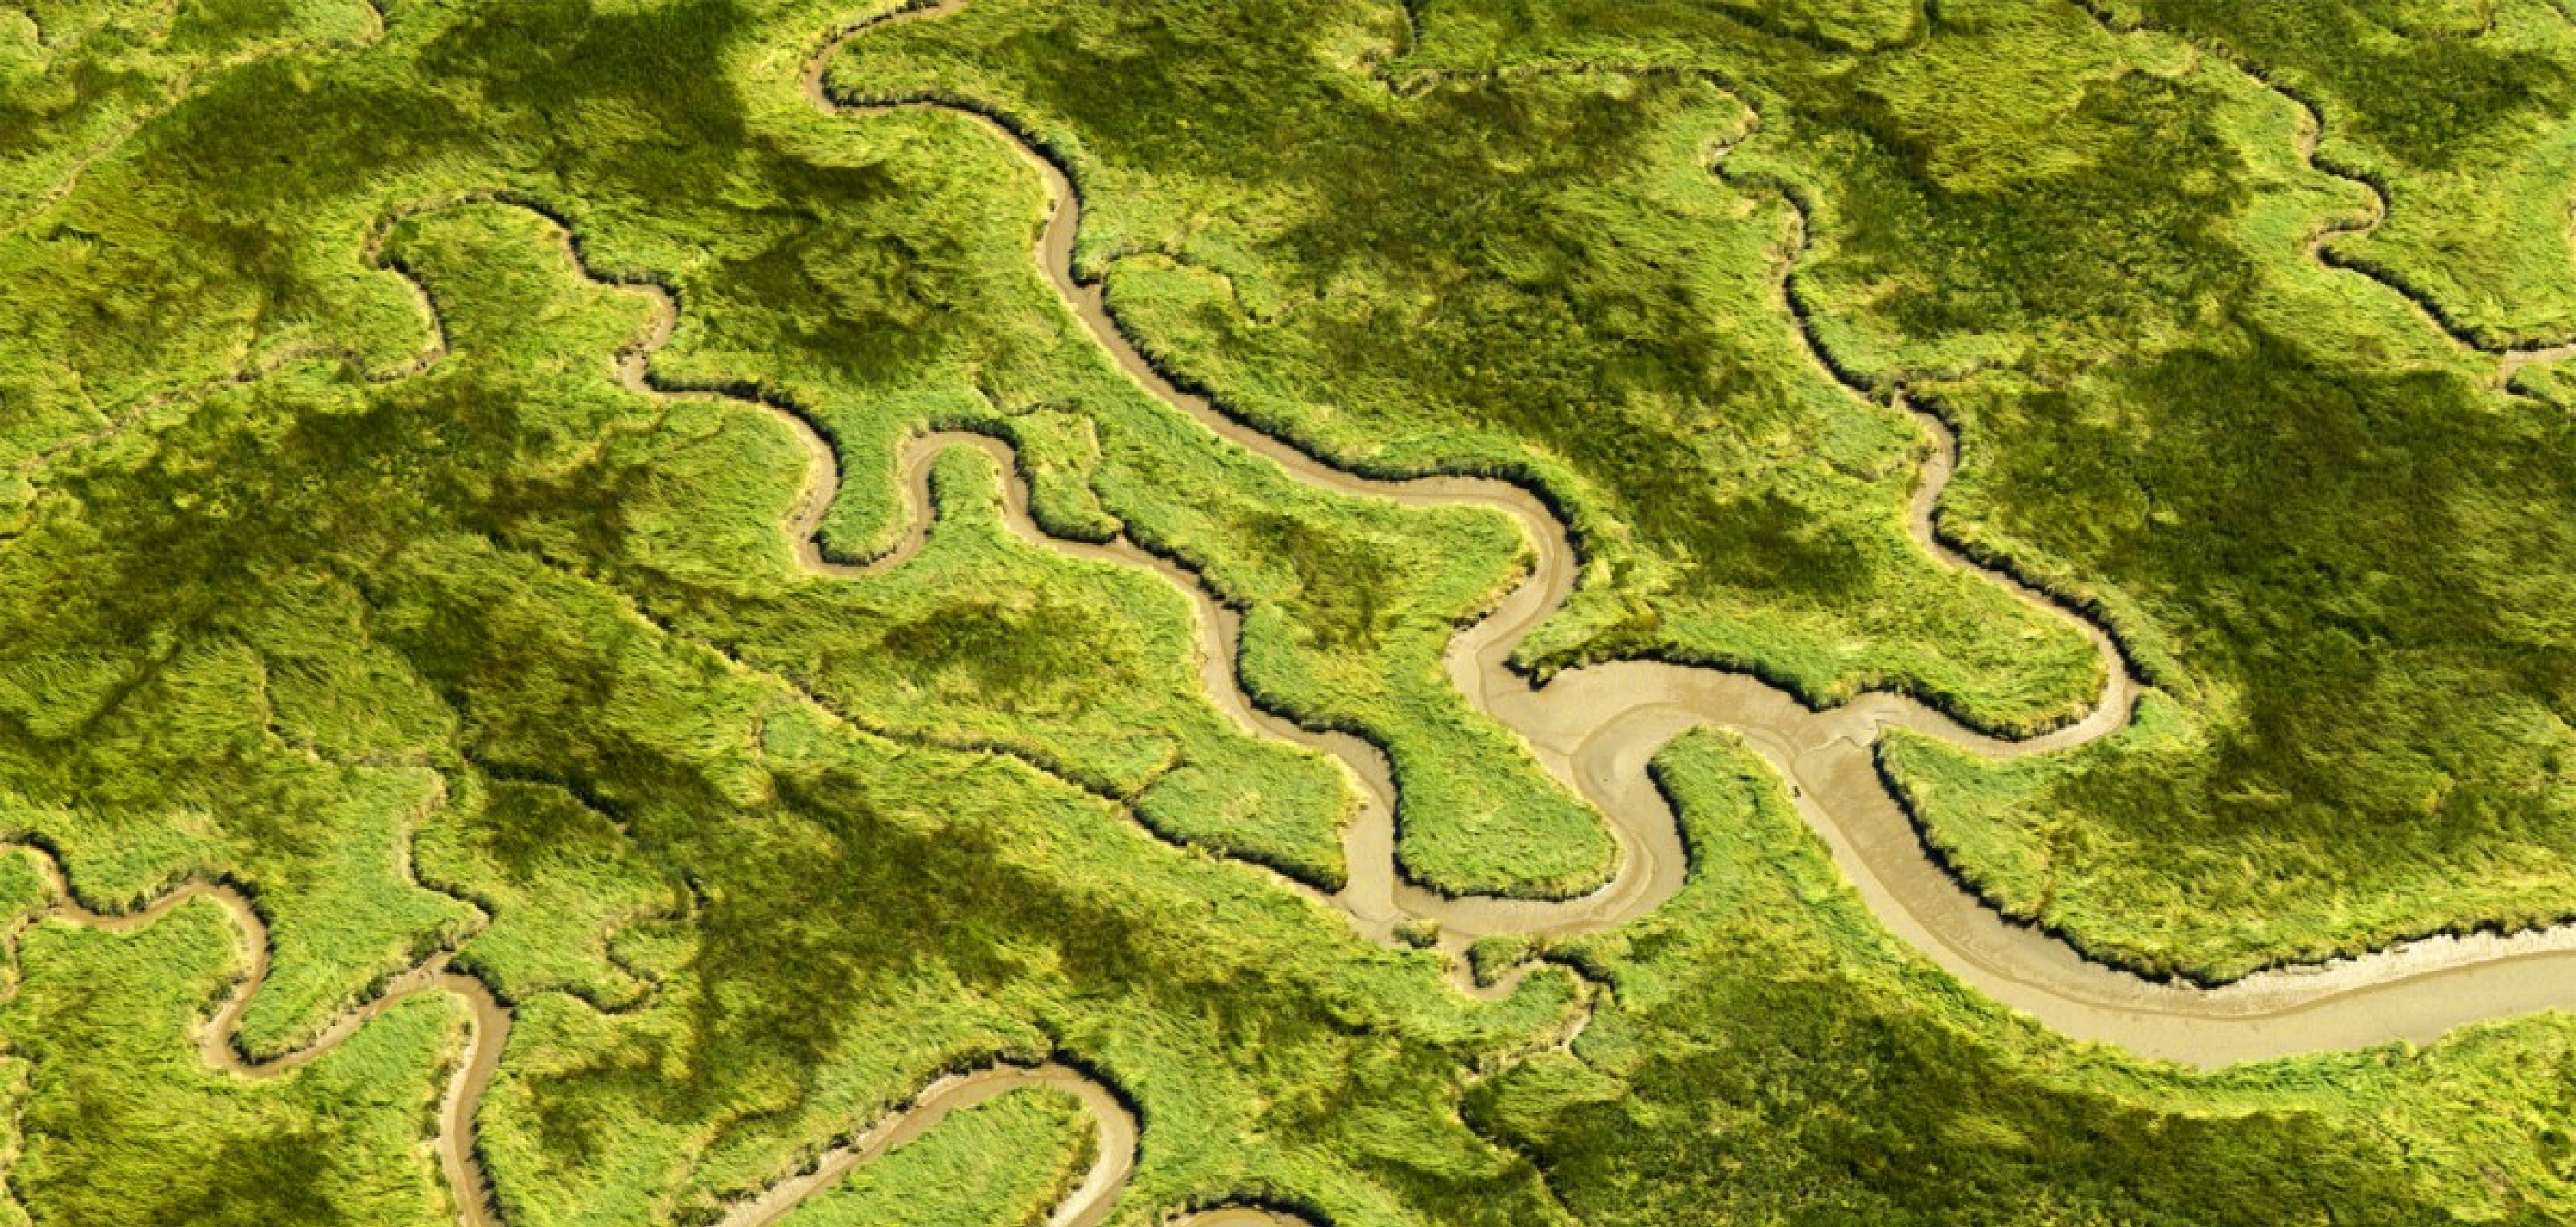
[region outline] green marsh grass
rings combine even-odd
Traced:
[[[830,584],[794,573],[780,527],[804,460],[769,408],[631,394],[612,375],[649,309],[596,277],[671,286],[683,317],[652,378],[790,403],[835,443],[847,481],[823,545],[858,561],[901,535],[892,459],[923,428],[973,428],[1012,440],[1050,532],[1131,539],[1188,567],[1245,616],[1244,677],[1266,706],[1385,744],[1404,788],[1404,864],[1446,888],[1575,892],[1608,870],[1600,825],[1448,687],[1439,652],[1527,563],[1506,521],[1322,495],[1219,443],[1120,377],[1031,267],[1040,185],[1002,141],[957,115],[825,116],[798,95],[801,62],[853,9],[767,0],[399,0],[377,36],[359,5],[181,3],[166,31],[134,4],[48,4],[0,14],[0,197],[46,183],[91,134],[144,119],[29,223],[0,233],[0,829],[56,847],[85,902],[130,906],[189,876],[236,882],[268,916],[276,963],[242,1030],[253,1050],[289,1048],[394,971],[445,948],[512,1002],[516,1024],[479,1124],[504,1214],[526,1227],[701,1222],[942,1075],[1004,1057],[1077,1061],[1139,1107],[1149,1138],[1118,1223],[1247,1198],[1341,1225],[1849,1221],[2548,1221],[2571,1213],[2566,1020],[2479,1027],[2421,1054],[2379,1049],[2194,1077],[2055,1042],[1912,961],[1841,889],[1758,772],[1701,740],[1664,760],[1697,860],[1685,895],[1631,929],[1559,950],[1499,1003],[1454,994],[1436,952],[1382,948],[1238,857],[1329,884],[1349,795],[1324,763],[1233,730],[1198,691],[1183,600],[1153,579],[1032,549],[998,529],[991,465],[943,457],[931,548],[883,574]],[[955,16],[867,36],[832,68],[836,88],[975,97],[1063,150],[1091,195],[1083,256],[1146,351],[1247,418],[1362,469],[1499,471],[1547,491],[1581,533],[1592,573],[1527,664],[1644,652],[1755,668],[1818,700],[1898,685],[1998,729],[2065,718],[2099,681],[2074,635],[1910,547],[1899,520],[1924,440],[1883,399],[1896,383],[1961,425],[1969,456],[1944,531],[2104,610],[2165,694],[2131,733],[2067,760],[1994,767],[1890,748],[1929,825],[1999,899],[2144,966],[2219,970],[2563,900],[2569,702],[2565,411],[2492,391],[2491,372],[2380,282],[2310,262],[2305,242],[2368,195],[2296,157],[2297,107],[2223,58],[2056,3],[1473,3],[1040,6],[973,0]],[[435,996],[403,1003],[312,1066],[252,1084],[203,1068],[189,1035],[243,959],[218,910],[195,904],[123,936],[41,922],[17,938],[0,1030],[1,1215],[53,1223],[445,1221],[426,1133],[462,1015]],[[918,1201],[1008,1125],[963,1118],[809,1212]],[[1027,1207],[1060,1169],[1044,1143],[992,1176]],[[2493,326],[2552,318],[2534,273]],[[2392,221],[2384,235],[2427,269],[2440,242]],[[2439,45],[2445,9],[2370,54]],[[2217,898],[2185,922],[2119,899]],[[2548,196],[2537,170],[2500,209]]]

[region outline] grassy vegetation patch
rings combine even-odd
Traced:
[[[461,1012],[443,997],[417,997],[384,1014],[334,1051],[272,1083],[252,1084],[202,1065],[188,1030],[241,969],[240,935],[213,902],[192,902],[131,935],[42,923],[17,940],[19,986],[0,1016],[16,1075],[12,1096],[21,1140],[8,1183],[23,1214],[36,1223],[108,1222],[141,1224],[422,1223],[450,1213],[445,1192],[418,1137],[439,1092],[434,1072],[458,1043]]]
[[[2093,677],[2082,643],[1967,577],[1945,573],[1905,542],[1897,515],[1921,442],[1903,418],[1840,387],[1803,344],[1778,288],[1792,221],[1773,190],[1741,190],[1709,171],[1754,118],[1718,77],[1578,70],[1503,77],[1385,67],[1404,41],[1392,13],[1366,8],[1110,6],[1074,14],[995,3],[867,35],[849,44],[832,80],[852,97],[953,96],[998,109],[1066,155],[1093,196],[1083,260],[1108,274],[1110,302],[1159,362],[1215,392],[1229,411],[1361,472],[1494,472],[1536,485],[1565,510],[1593,562],[1573,610],[1522,651],[1539,670],[1606,654],[1651,654],[1755,668],[1823,700],[1887,681],[1925,691],[1979,721],[2010,727],[2044,723],[2078,706]]]
[[[1077,1101],[1062,1092],[1023,1089],[955,1113],[930,1134],[900,1146],[794,1210],[781,1221],[787,1227],[1037,1227],[1081,1179],[1096,1146],[1096,1132]]]
[[[2576,85],[2576,27],[2548,0],[2316,5],[2153,0],[2103,6],[2113,21],[2181,32],[2294,94],[2324,121],[2319,166],[2366,180],[2387,197],[2388,219],[2370,233],[2334,241],[2328,252],[2422,300],[2446,325],[2484,346],[2555,342],[2576,336],[2576,299],[2568,290],[2576,264],[2565,227],[2572,181],[2576,183],[2576,132],[2565,120]]]
[[[2286,1204],[2339,1223],[2553,1222],[2576,1193],[2554,1143],[2539,1135],[2401,1150],[2383,1130],[2427,1138],[2481,1118],[2498,1069],[2542,1099],[2562,1098],[2570,1065],[2565,1019],[2489,1030],[2411,1062],[2384,1052],[2190,1078],[2070,1047],[1980,1000],[1890,940],[1845,885],[1759,759],[1724,737],[1695,733],[1657,758],[1657,780],[1681,808],[1694,859],[1694,883],[1658,915],[1570,953],[1606,976],[1611,991],[1571,1050],[1523,1062],[1476,1088],[1469,1119],[1529,1150],[1569,1209],[1591,1222],[1642,1224],[1755,1221],[2274,1223]],[[2365,1086],[2369,1109],[2345,1097]]]
[[[1922,966],[1854,902],[1751,758],[1698,736],[1660,760],[1694,855],[1690,885],[1658,915],[1580,943],[1479,942],[1479,978],[1541,961],[1496,1002],[1458,994],[1429,926],[1385,947],[1250,862],[1336,886],[1352,786],[1327,759],[1243,730],[1205,693],[1199,612],[1163,575],[1021,538],[1002,514],[1016,479],[1046,533],[1151,552],[1240,616],[1242,684],[1262,707],[1383,746],[1397,775],[1401,865],[1438,890],[1572,896],[1610,874],[1602,822],[1450,684],[1442,653],[1532,562],[1506,518],[1325,491],[1203,428],[1122,373],[1032,264],[1043,182],[990,128],[950,110],[830,115],[802,94],[804,59],[858,12],[819,0],[41,3],[0,12],[0,834],[52,848],[84,904],[126,909],[193,878],[235,885],[267,919],[274,965],[240,1026],[253,1056],[294,1049],[401,971],[442,953],[508,1001],[515,1022],[478,1129],[502,1214],[524,1227],[704,1222],[953,1073],[1003,1059],[1076,1063],[1137,1108],[1147,1137],[1116,1221],[1253,1202],[1352,1227],[1419,1223],[2552,1221],[2576,1214],[2566,1020],[2481,1027],[2423,1053],[2374,1049],[2196,1077],[2057,1042]],[[1994,730],[2032,731],[2083,710],[2102,663],[2070,628],[1912,541],[1904,517],[1928,443],[1894,396],[1956,421],[1966,450],[1941,532],[2105,615],[2158,688],[2130,730],[2079,752],[1999,764],[1898,737],[1882,757],[1937,845],[1999,904],[2135,966],[2207,974],[2568,908],[2576,695],[2570,422],[2545,365],[2500,391],[2487,345],[2555,335],[2562,31],[2530,3],[2079,7],[2050,1],[970,3],[866,34],[825,67],[839,95],[971,102],[1063,158],[1087,195],[1079,259],[1146,354],[1237,417],[1362,472],[1505,475],[1560,507],[1585,553],[1579,595],[1521,654],[1534,673],[1619,655],[1751,669],[1819,703],[1900,688]],[[434,995],[390,1007],[314,1063],[256,1082],[207,1068],[191,1034],[247,963],[219,908],[193,903],[126,934],[39,920],[16,933],[0,1029],[0,1222],[436,1222],[451,1212],[427,1140],[463,1015]],[[1063,1103],[1015,1096],[960,1116],[799,1210],[799,1222],[1013,1221],[1041,1215],[1085,1150]],[[855,575],[800,569],[786,529],[809,467],[790,413],[829,442],[842,478],[819,548],[855,566],[931,518],[920,553]],[[914,509],[897,462],[928,429],[1008,440],[1020,471],[950,450]],[[0,914],[46,906],[34,860],[0,857]],[[2390,220],[2313,260],[2309,242],[2371,209],[2375,177]],[[2325,113],[2324,171],[2301,156],[2299,104]]]

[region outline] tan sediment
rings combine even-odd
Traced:
[[[1926,551],[1987,578],[2083,633],[2101,655],[2108,683],[2088,715],[2066,727],[2018,742],[1982,735],[1907,697],[1875,692],[1821,713],[1744,674],[1635,660],[1570,670],[1535,688],[1506,665],[1512,647],[1571,593],[1579,562],[1562,526],[1530,492],[1505,482],[1448,476],[1389,482],[1346,473],[1228,417],[1204,399],[1176,388],[1131,344],[1107,311],[1099,284],[1078,281],[1071,266],[1081,202],[1065,170],[989,114],[933,101],[840,107],[825,93],[823,71],[848,39],[895,22],[938,17],[961,0],[893,12],[836,33],[808,62],[802,85],[815,104],[845,115],[900,108],[945,110],[979,123],[1021,155],[1043,182],[1052,210],[1035,246],[1041,271],[1099,344],[1146,390],[1228,442],[1265,457],[1305,482],[1346,494],[1415,504],[1483,506],[1514,518],[1538,551],[1537,571],[1451,646],[1448,672],[1472,703],[1521,735],[1550,770],[1601,809],[1622,853],[1616,877],[1590,896],[1563,902],[1444,897],[1401,879],[1393,864],[1392,784],[1383,754],[1357,738],[1313,733],[1253,708],[1232,673],[1235,643],[1230,614],[1193,583],[1185,583],[1201,613],[1210,695],[1248,728],[1334,753],[1364,785],[1364,808],[1344,839],[1350,884],[1332,899],[1364,933],[1383,938],[1406,919],[1439,922],[1444,946],[1457,951],[1482,934],[1561,936],[1600,929],[1643,915],[1679,890],[1688,870],[1674,815],[1645,772],[1650,757],[1680,731],[1707,724],[1735,731],[1775,767],[1857,891],[1889,930],[1967,984],[2073,1038],[2115,1044],[2141,1054],[2204,1066],[2398,1041],[2425,1042],[2463,1023],[2576,1004],[2576,927],[2414,941],[2361,957],[2267,971],[2217,988],[2155,982],[2084,958],[2061,940],[2001,916],[1935,861],[1877,773],[1872,749],[1884,728],[1903,727],[1997,758],[2074,748],[2126,727],[2140,685],[2106,632],[2040,593],[1950,551],[1931,530],[1931,513],[1956,464],[1956,440],[1941,422],[1916,414],[1932,444],[1906,523]]]
[[[2551,364],[2571,357],[2576,357],[2576,342],[2534,348],[2500,351],[2496,386],[2501,389],[2510,389],[2514,377],[2527,366]]]

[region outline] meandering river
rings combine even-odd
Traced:
[[[1675,815],[1646,772],[1649,759],[1679,733],[1701,725],[1733,730],[1772,765],[1861,898],[1892,933],[1961,981],[2066,1035],[2201,1067],[2397,1041],[2427,1041],[2465,1023],[2551,1008],[2576,1009],[2576,927],[2411,942],[2354,959],[2271,970],[2213,989],[2153,981],[2085,959],[2060,940],[2002,917],[1935,862],[1876,771],[1872,748],[1888,728],[1907,728],[1995,758],[2069,750],[2125,729],[2141,686],[2102,629],[2012,579],[1955,554],[1931,532],[1931,514],[1956,465],[1956,441],[1939,421],[1916,414],[1934,444],[1906,518],[1914,540],[1950,565],[1975,572],[2084,634],[2100,653],[2109,683],[2085,719],[2043,736],[2015,742],[1984,736],[1905,696],[1874,693],[1822,712],[1744,674],[1653,662],[1618,662],[1565,671],[1537,688],[1506,665],[1520,639],[1564,604],[1581,569],[1564,527],[1531,492],[1503,481],[1442,476],[1394,482],[1353,475],[1248,427],[1165,379],[1108,315],[1100,286],[1077,279],[1071,259],[1082,203],[1064,169],[987,115],[929,102],[901,105],[962,114],[1017,151],[1043,185],[1051,207],[1033,256],[1069,312],[1143,389],[1221,438],[1324,490],[1415,505],[1476,506],[1510,517],[1529,540],[1538,565],[1490,614],[1459,633],[1447,654],[1448,676],[1474,706],[1521,736],[1550,773],[1597,808],[1616,835],[1620,857],[1614,878],[1595,892],[1565,902],[1442,896],[1401,878],[1394,857],[1395,789],[1384,753],[1359,737],[1308,730],[1253,705],[1235,673],[1240,620],[1184,569],[1123,539],[1097,545],[1047,537],[1029,517],[1024,484],[1006,482],[1006,521],[1015,532],[1069,554],[1153,570],[1191,598],[1202,675],[1212,700],[1250,733],[1316,748],[1341,761],[1359,784],[1364,802],[1344,837],[1349,883],[1331,896],[1277,879],[1345,915],[1360,933],[1387,942],[1405,921],[1436,921],[1452,954],[1485,934],[1561,936],[1614,926],[1647,914],[1681,889],[1688,868]],[[448,970],[443,955],[415,966],[295,1051],[262,1063],[243,1060],[233,1041],[240,1014],[267,977],[268,933],[247,899],[226,885],[186,884],[139,912],[106,916],[78,905],[47,856],[57,899],[42,916],[116,931],[148,924],[193,898],[222,906],[251,952],[251,968],[199,1034],[206,1062],[253,1078],[271,1077],[328,1053],[367,1021],[418,992],[454,993],[467,1005],[471,1026],[440,1104],[438,1154],[465,1227],[497,1227],[474,1142],[475,1116],[507,1040],[512,1016],[480,981]],[[1070,1066],[999,1064],[935,1082],[849,1143],[731,1210],[725,1227],[769,1225],[854,1167],[933,1127],[949,1113],[1018,1088],[1047,1087],[1074,1094],[1096,1126],[1095,1163],[1049,1219],[1053,1227],[1091,1227],[1107,1217],[1137,1161],[1137,1113],[1097,1079]],[[801,565],[822,575],[881,571],[911,557],[928,531],[928,463],[948,446],[979,447],[1013,473],[1008,447],[980,434],[917,436],[900,463],[913,514],[904,544],[862,568],[825,561],[812,537],[840,482],[835,454],[801,417],[765,405],[800,436],[809,457],[808,479],[789,528]],[[893,13],[836,34],[806,63],[804,87],[814,105],[846,115],[890,108],[836,105],[823,90],[823,70],[846,40],[900,22],[937,18],[963,1]],[[621,381],[644,395],[675,395],[648,382],[647,360],[670,336],[678,315],[668,293],[641,286],[661,304],[649,335],[619,360]],[[1260,1207],[1230,1206],[1189,1215],[1189,1227],[1284,1227],[1304,1220]]]

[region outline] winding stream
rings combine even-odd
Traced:
[[[467,1006],[469,1027],[439,1100],[435,1151],[461,1227],[504,1227],[476,1146],[478,1112],[512,1030],[512,1014],[480,979],[449,970],[442,952],[392,977],[367,1001],[343,1012],[304,1044],[265,1061],[247,1060],[236,1042],[241,1017],[269,975],[268,929],[248,898],[231,886],[203,881],[183,882],[134,912],[102,913],[78,903],[54,855],[39,846],[0,844],[32,854],[53,900],[25,923],[53,922],[121,934],[149,926],[200,898],[219,907],[238,935],[248,965],[212,1014],[195,1028],[196,1048],[206,1066],[254,1081],[268,1081],[329,1054],[374,1019],[417,994],[450,993]],[[1073,1094],[1096,1127],[1092,1166],[1049,1216],[1048,1227],[1095,1227],[1107,1218],[1135,1165],[1140,1126],[1136,1113],[1096,1078],[1065,1065],[996,1063],[934,1081],[846,1145],[827,1150],[802,1171],[733,1206],[721,1227],[763,1227],[779,1220],[853,1168],[934,1128],[950,1114],[1022,1088],[1048,1088]],[[1251,1206],[1223,1206],[1171,1220],[1171,1227],[1313,1227],[1300,1218]]]
[[[808,101],[841,114],[927,107],[960,115],[1003,139],[1040,178],[1052,207],[1035,248],[1039,268],[1092,337],[1156,399],[1318,488],[1417,505],[1477,505],[1513,518],[1538,550],[1538,570],[1450,646],[1447,670],[1471,703],[1523,736],[1555,775],[1601,810],[1618,836],[1621,866],[1610,885],[1566,903],[1445,896],[1402,880],[1394,867],[1394,789],[1383,754],[1357,737],[1318,735],[1250,705],[1233,673],[1236,619],[1183,571],[1128,544],[1071,547],[1087,554],[1114,554],[1173,578],[1198,604],[1208,693],[1245,728],[1331,753],[1364,782],[1363,811],[1344,836],[1351,883],[1331,899],[1369,936],[1387,936],[1401,920],[1436,920],[1453,950],[1488,932],[1564,937],[1638,918],[1679,890],[1687,867],[1673,813],[1646,776],[1646,760],[1681,730],[1707,723],[1737,732],[1787,780],[1803,815],[1882,923],[1957,978],[2068,1035],[2204,1067],[2395,1041],[2426,1041],[2466,1023],[2547,1008],[2576,1008],[2576,924],[2514,934],[2427,938],[2351,959],[2273,969],[2221,987],[2172,986],[2087,960],[2060,940],[1999,915],[1936,863],[1874,769],[1873,748],[1884,728],[1903,727],[1997,758],[2075,748],[2126,727],[2141,685],[2103,630],[2008,576],[1976,566],[1932,535],[1932,512],[1958,460],[1958,442],[1938,419],[1916,414],[1935,443],[1905,521],[1924,549],[2078,628],[2101,655],[2110,682],[2088,718],[2031,740],[1995,740],[1901,695],[1873,693],[1818,712],[1748,675],[1639,660],[1567,670],[1539,689],[1506,667],[1513,646],[1571,594],[1580,564],[1562,526],[1529,490],[1492,479],[1432,476],[1393,482],[1342,472],[1172,386],[1114,324],[1099,284],[1083,284],[1071,269],[1083,203],[1065,170],[986,113],[941,102],[839,107],[823,90],[824,67],[854,36],[955,11],[964,0],[942,0],[848,27],[805,62]],[[829,492],[809,489],[805,536]],[[1011,522],[1038,537],[1016,497]],[[804,423],[795,424],[811,449],[827,450]]]
[[[1821,713],[1744,674],[1637,660],[1579,668],[1535,688],[1506,664],[1514,646],[1572,593],[1580,561],[1561,524],[1529,491],[1502,481],[1444,476],[1386,482],[1337,470],[1176,388],[1145,360],[1108,315],[1099,285],[1080,282],[1071,269],[1081,201],[1065,171],[989,115],[937,103],[899,103],[966,116],[1015,149],[1041,179],[1051,206],[1034,255],[1057,294],[1102,348],[1145,390],[1222,438],[1323,489],[1420,506],[1478,506],[1513,518],[1535,549],[1539,565],[1486,617],[1458,634],[1447,655],[1448,674],[1473,705],[1523,737],[1545,767],[1608,818],[1621,856],[1611,882],[1566,902],[1442,896],[1403,879],[1394,865],[1394,786],[1384,753],[1359,737],[1308,730],[1251,704],[1234,672],[1241,622],[1186,570],[1123,539],[1096,545],[1047,537],[1032,521],[1010,448],[989,436],[941,432],[913,438],[899,462],[912,512],[903,544],[862,567],[823,559],[813,535],[840,484],[835,453],[801,416],[763,403],[804,442],[810,469],[788,529],[800,565],[819,575],[869,574],[898,565],[920,548],[929,527],[929,463],[946,447],[978,447],[1001,465],[1009,528],[1069,555],[1152,569],[1192,600],[1202,677],[1214,702],[1250,733],[1317,748],[1344,764],[1361,785],[1362,807],[1343,837],[1349,884],[1332,896],[1277,879],[1346,914],[1359,933],[1386,942],[1405,921],[1436,921],[1452,954],[1484,934],[1565,936],[1614,926],[1647,914],[1682,888],[1688,866],[1674,814],[1645,771],[1652,756],[1683,730],[1708,725],[1737,732],[1783,776],[1803,816],[1881,924],[1955,977],[2065,1035],[2202,1067],[2397,1041],[2427,1041],[2465,1023],[2576,1004],[2576,927],[2420,940],[2356,958],[2268,971],[2214,989],[2156,982],[2083,958],[2061,941],[2000,916],[1933,860],[1875,770],[1873,747],[1886,728],[1907,728],[1995,758],[2072,749],[2126,728],[2140,685],[2105,632],[2036,591],[1957,555],[1932,533],[1931,514],[1957,464],[1956,440],[1937,419],[1915,415],[1934,443],[1906,517],[1913,539],[1950,565],[1975,572],[2080,631],[2102,656],[2109,684],[2084,720],[2021,742],[1986,737],[1906,697],[1873,692]],[[120,932],[149,924],[193,898],[222,906],[249,950],[250,968],[197,1036],[206,1063],[255,1080],[274,1077],[326,1054],[371,1019],[418,992],[454,993],[468,1006],[471,1027],[441,1100],[437,1152],[464,1227],[500,1227],[474,1143],[476,1114],[510,1032],[511,1015],[479,980],[450,971],[442,954],[403,972],[300,1048],[262,1063],[245,1060],[233,1040],[242,1012],[268,973],[268,932],[247,899],[229,886],[189,882],[134,913],[105,915],[78,904],[50,856],[41,856],[57,899],[38,918]],[[1093,1227],[1107,1218],[1137,1163],[1137,1113],[1096,1077],[1066,1065],[997,1063],[936,1081],[853,1139],[729,1211],[723,1227],[771,1225],[855,1167],[937,1126],[948,1114],[1022,1087],[1048,1087],[1074,1094],[1098,1129],[1094,1164],[1049,1218],[1050,1227]],[[677,305],[661,287],[629,284],[659,303],[649,333],[617,359],[620,383],[649,397],[716,396],[652,386],[646,365],[676,327]],[[806,63],[804,90],[824,111],[855,116],[893,108],[835,105],[822,88],[823,69],[847,40],[896,22],[937,17],[963,2],[946,0],[868,20],[833,37]],[[1309,1227],[1302,1217],[1255,1207],[1228,1205],[1172,1220],[1188,1227]]]
[[[1513,647],[1571,593],[1580,562],[1563,526],[1531,492],[1501,480],[1443,476],[1388,482],[1347,473],[1227,416],[1204,398],[1178,389],[1144,358],[1108,314],[1101,284],[1080,282],[1071,265],[1082,200],[1064,169],[988,114],[936,101],[841,107],[824,92],[823,70],[846,41],[900,22],[938,18],[964,1],[943,0],[860,23],[829,40],[807,64],[804,86],[813,104],[849,116],[901,108],[943,110],[977,123],[1018,153],[1041,179],[1051,207],[1034,255],[1057,294],[1116,363],[1151,394],[1224,439],[1323,489],[1416,505],[1473,505],[1512,517],[1538,552],[1536,571],[1450,646],[1449,674],[1472,704],[1522,736],[1549,770],[1608,817],[1621,852],[1614,880],[1581,899],[1554,902],[1443,896],[1402,879],[1394,866],[1394,788],[1383,752],[1353,736],[1312,732],[1253,707],[1233,674],[1238,620],[1180,569],[1129,544],[1059,547],[1150,567],[1174,580],[1199,608],[1203,672],[1214,700],[1247,729],[1323,750],[1342,760],[1365,787],[1363,808],[1344,836],[1350,884],[1330,899],[1367,935],[1384,939],[1404,920],[1435,920],[1453,951],[1485,934],[1568,935],[1614,926],[1647,913],[1679,890],[1688,869],[1674,814],[1646,774],[1647,761],[1679,732],[1704,724],[1737,732],[1787,780],[1800,811],[1870,908],[1890,930],[1961,981],[2070,1037],[2203,1067],[2396,1041],[2425,1042],[2466,1023],[2549,1008],[2576,1008],[2576,926],[2417,940],[2357,958],[2269,970],[2217,988],[2158,982],[2085,958],[2059,939],[2001,916],[1934,861],[1876,771],[1873,748],[1885,729],[1897,726],[1996,758],[2077,748],[2127,727],[2140,684],[2105,631],[2009,576],[1981,567],[1939,542],[1931,514],[1956,466],[1956,440],[1939,420],[1914,414],[1935,443],[1906,516],[1914,540],[1950,565],[1975,572],[2082,633],[2101,655],[2109,683],[2086,718],[2046,735],[2016,742],[1982,735],[1907,697],[1875,692],[1822,712],[1745,674],[1635,660],[1568,670],[1536,688],[1506,665]],[[798,539],[812,562],[810,531],[831,488],[810,488]],[[1014,497],[1010,521],[1033,538],[1022,493]],[[799,420],[795,427],[827,465],[828,448]],[[915,472],[916,525],[924,516]]]
[[[235,1040],[243,1012],[265,982],[271,962],[267,927],[247,898],[231,886],[201,881],[185,882],[131,913],[101,913],[81,905],[70,889],[58,861],[43,849],[11,844],[34,854],[54,902],[30,918],[121,933],[149,926],[191,900],[205,899],[220,907],[240,937],[249,965],[213,1014],[196,1029],[197,1049],[205,1065],[256,1081],[269,1080],[326,1055],[375,1018],[418,993],[452,993],[468,1006],[471,1027],[440,1100],[437,1154],[463,1227],[500,1227],[491,1209],[490,1188],[475,1154],[475,1116],[511,1030],[511,1016],[480,979],[447,970],[447,954],[436,955],[386,981],[375,997],[341,1014],[305,1044],[265,1061],[246,1060]]]

